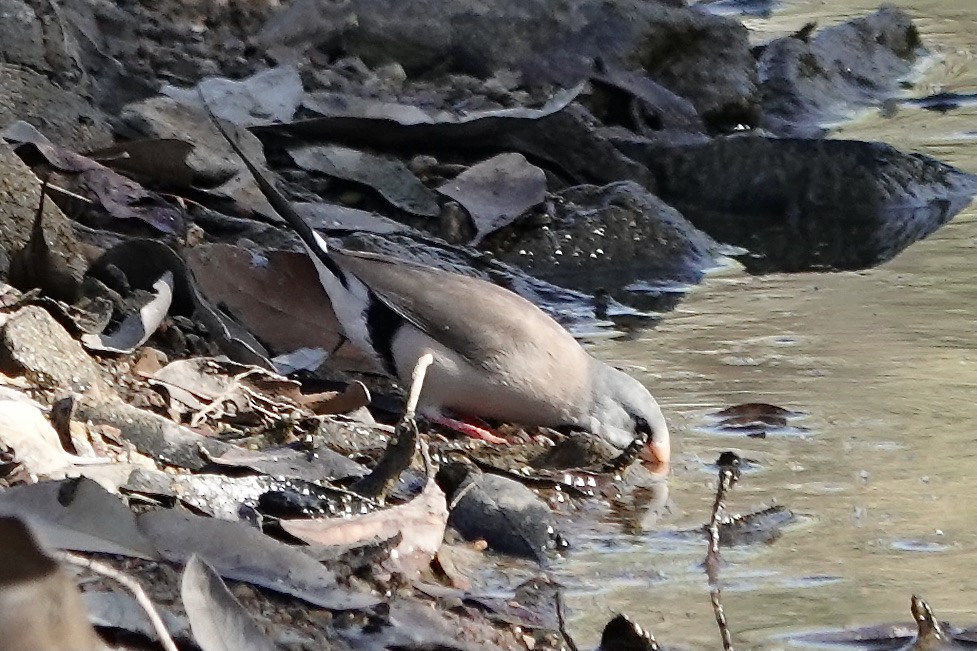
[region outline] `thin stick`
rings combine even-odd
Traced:
[[[719,568],[721,563],[720,550],[719,527],[724,520],[725,500],[727,494],[739,478],[739,457],[730,452],[725,452],[720,457],[717,463],[720,469],[716,495],[708,527],[708,546],[705,564],[706,573],[710,586],[710,595],[716,621],[721,635],[724,651],[733,651],[731,634],[722,604],[719,577]]]
[[[570,651],[579,651],[577,646],[566,628],[564,609],[564,605],[561,591],[557,588],[555,596],[555,604],[559,630],[560,634]]]
[[[433,355],[429,352],[420,357],[412,373],[412,380],[409,397],[405,411],[404,418],[413,420],[428,367],[433,363]]]
[[[106,564],[64,551],[55,553],[56,558],[62,562],[86,569],[114,580],[130,590],[136,600],[146,613],[165,651],[179,651],[155,607],[142,587],[135,579]]]

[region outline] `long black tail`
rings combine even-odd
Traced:
[[[198,93],[205,109],[211,120],[219,132],[242,161],[250,172],[262,193],[274,209],[282,218],[298,235],[311,255],[315,255],[329,271],[341,279],[345,279],[345,274],[328,255],[322,239],[315,234],[312,228],[295,210],[290,203],[275,187],[265,174],[257,168],[245,153],[236,140],[225,128],[218,117],[213,113],[202,91],[198,89]]]

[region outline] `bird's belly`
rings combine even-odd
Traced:
[[[462,357],[414,329],[406,329],[403,335],[398,334],[393,343],[394,354],[397,359],[400,378],[406,387],[410,382],[410,377],[417,360],[426,353],[432,353],[434,361],[427,371],[419,403],[420,408],[445,408],[462,415],[473,416],[527,425],[556,426],[573,424],[575,420],[572,415],[573,405],[559,404],[552,395],[536,393],[508,380],[505,375],[487,368],[475,367]]]

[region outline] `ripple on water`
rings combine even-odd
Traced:
[[[939,553],[948,550],[950,546],[943,544],[934,542],[917,540],[899,539],[901,540],[894,540],[889,543],[889,548],[899,551],[904,551],[922,553]]]

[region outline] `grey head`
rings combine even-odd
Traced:
[[[626,447],[637,437],[647,437],[647,444],[642,456],[648,461],[654,463],[659,470],[667,470],[670,457],[670,436],[664,416],[657,402],[643,385],[631,376],[595,359],[592,368],[592,394],[590,406],[581,425],[621,450]]]

